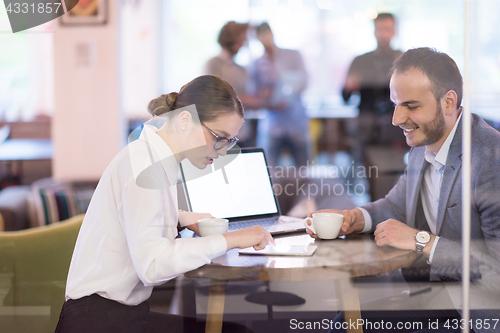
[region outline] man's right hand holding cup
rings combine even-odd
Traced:
[[[355,208],[348,210],[342,210],[326,209],[311,213],[307,216],[312,218],[312,214],[317,213],[331,213],[340,214],[344,216],[343,222],[340,230],[339,235],[344,235],[352,233],[358,233],[363,231],[365,223],[364,217],[360,209]],[[319,238],[308,228],[306,228],[307,233],[312,237]],[[311,225],[311,221],[307,221],[307,225]]]

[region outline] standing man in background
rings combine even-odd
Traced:
[[[342,94],[344,101],[348,101],[352,94],[356,92],[360,94],[359,113],[358,117],[347,124],[348,133],[353,142],[352,154],[353,159],[364,166],[366,162],[362,149],[364,145],[376,143],[391,143],[394,136],[402,138],[401,133],[395,132],[390,123],[390,118],[392,114],[393,106],[390,100],[389,81],[389,73],[394,61],[402,55],[401,51],[392,49],[390,43],[395,34],[395,17],[389,13],[380,13],[374,20],[374,34],[377,41],[377,48],[373,51],[356,57],[351,64],[346,79]],[[386,135],[385,140],[379,136]]]
[[[258,138],[260,145],[266,148],[270,166],[276,166],[283,148],[288,148],[294,160],[296,166],[303,166],[307,164],[308,155],[307,150],[307,139],[308,119],[300,97],[307,85],[307,75],[301,55],[298,51],[278,48],[274,42],[274,36],[268,23],[264,22],[257,29],[257,37],[265,49],[264,55],[255,61],[252,73],[257,95],[269,100],[273,108],[268,108],[266,118],[259,121]]]

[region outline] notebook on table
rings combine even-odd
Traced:
[[[306,231],[302,219],[285,216],[281,215],[277,198],[273,190],[273,186],[263,148],[245,148],[229,151],[226,156],[221,156],[205,169],[201,170],[195,167],[185,158],[181,163],[181,170],[187,203],[190,211],[199,212],[207,212],[218,218],[225,218],[229,220],[229,231],[242,229],[254,225],[261,225],[272,234],[279,234],[300,231]]]

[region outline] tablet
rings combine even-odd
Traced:
[[[252,255],[275,256],[312,256],[317,248],[317,246],[311,245],[278,245],[274,247],[269,245],[262,250],[256,250],[252,247],[239,250],[239,255]]]

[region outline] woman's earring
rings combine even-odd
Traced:
[[[187,129],[184,127],[181,128],[183,131]]]

